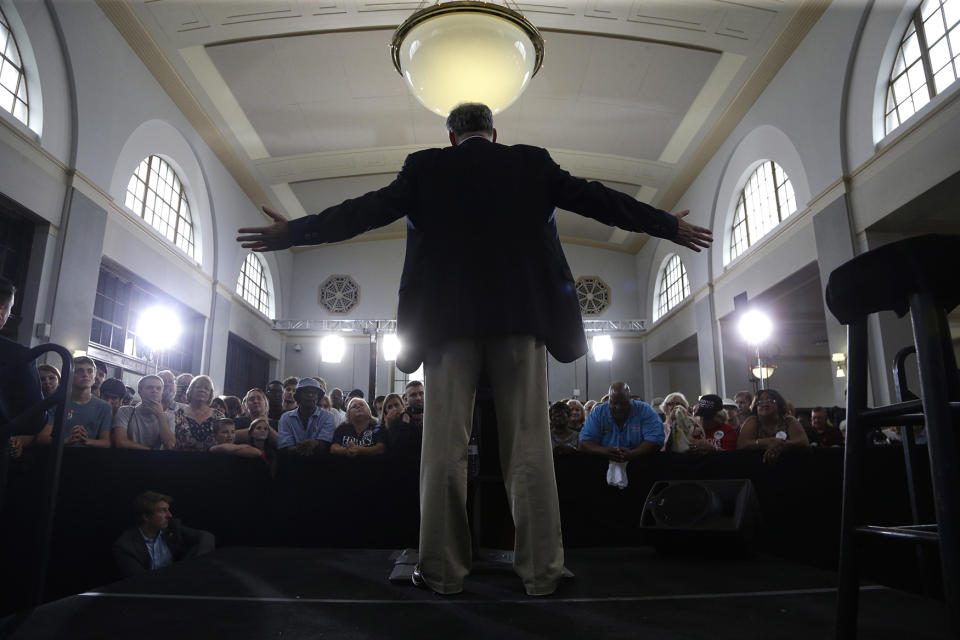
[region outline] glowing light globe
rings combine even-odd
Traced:
[[[165,307],[152,307],[142,312],[137,322],[137,335],[140,341],[153,351],[164,351],[177,343],[181,333],[181,323],[175,312]]]
[[[542,65],[543,53],[543,40],[538,30],[522,14],[496,4],[471,1],[454,1],[436,4],[414,13],[398,27],[394,34],[391,49],[394,66],[403,77],[414,96],[428,109],[445,117],[456,105],[466,102],[482,102],[496,114],[507,108],[518,99]]]

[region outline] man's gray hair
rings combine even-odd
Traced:
[[[448,116],[446,122],[447,129],[458,137],[468,133],[482,133],[493,134],[493,114],[489,107],[481,103],[464,103],[455,107]]]

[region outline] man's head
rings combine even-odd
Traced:
[[[157,373],[157,376],[162,380],[164,385],[162,402],[165,404],[169,404],[173,399],[177,391],[176,382],[176,378],[172,371],[168,370],[162,370]]]
[[[299,378],[291,376],[283,380],[283,402],[288,405],[294,402],[294,394]]]
[[[96,370],[94,383],[91,390],[97,395],[99,395],[101,385],[107,377],[107,368],[106,364],[100,361],[94,359]]]
[[[191,384],[193,379],[192,373],[183,373],[176,377],[176,393],[175,397],[180,402],[189,402],[186,398],[187,391]]]
[[[629,415],[631,404],[631,395],[629,386],[624,382],[613,382],[609,388],[607,400],[612,417],[615,421],[620,422],[626,420]]]
[[[360,388],[355,388],[348,393],[346,400],[348,404],[350,400],[354,398],[358,398],[362,399],[365,397],[363,392]]]
[[[110,404],[114,413],[122,404],[123,399],[126,393],[126,388],[122,381],[116,378],[108,378],[101,383],[100,390],[100,398]]]
[[[95,380],[96,372],[96,365],[92,358],[85,356],[79,356],[74,358],[73,364],[74,366],[74,372],[72,380],[72,386],[73,390],[83,391],[92,388]]]
[[[16,287],[6,278],[0,277],[0,328],[3,327],[9,318],[15,301]]]
[[[493,125],[493,113],[486,105],[479,103],[464,103],[455,107],[447,117],[446,124],[451,144],[455,146],[468,137],[479,135],[496,142],[496,131]]]
[[[40,379],[42,396],[47,397],[54,393],[59,386],[61,378],[60,372],[55,366],[47,364],[42,364],[37,366]]]
[[[148,375],[141,378],[138,384],[138,392],[143,402],[150,402],[161,403],[163,398],[165,384],[162,378],[158,375]]]
[[[329,397],[331,402],[332,408],[340,410],[343,410],[344,399],[342,390],[338,388],[333,388],[329,393]]]
[[[424,386],[422,382],[414,380],[407,383],[404,395],[406,404],[412,413],[422,412],[424,405]]]
[[[571,411],[569,406],[565,403],[561,401],[551,405],[549,409],[549,421],[551,429],[561,429],[567,426],[569,421]]]
[[[266,392],[268,400],[271,406],[277,406],[282,405],[284,393],[284,386],[282,381],[278,380],[274,380],[269,382],[266,388]]]
[[[171,497],[154,491],[147,491],[135,497],[134,506],[140,526],[148,525],[155,529],[162,530],[167,528],[171,517],[170,506],[173,500]]]
[[[723,400],[718,395],[712,394],[707,394],[702,396],[693,411],[693,415],[699,417],[702,426],[714,423],[717,414],[723,409]]]
[[[312,378],[303,378],[297,383],[294,397],[298,405],[301,412],[313,413],[316,409],[320,398],[324,395],[324,391],[318,382]]]
[[[742,416],[750,415],[753,399],[753,395],[748,391],[740,391],[734,395],[734,401],[737,407],[737,413]]]
[[[832,427],[829,417],[825,408],[819,406],[812,409],[811,414],[811,427],[818,432],[824,431],[828,426]]]
[[[229,418],[224,418],[217,421],[215,425],[215,433],[214,433],[217,444],[233,444],[235,441],[235,430],[236,432],[235,422]]]

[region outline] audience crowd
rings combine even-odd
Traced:
[[[318,377],[289,377],[247,390],[243,397],[217,395],[210,376],[164,370],[140,378],[135,389],[108,375],[107,367],[86,355],[73,359],[73,373],[60,439],[61,446],[185,451],[262,459],[273,471],[284,456],[319,458],[328,455],[347,457],[387,456],[418,460],[421,451],[425,384],[415,380],[407,383],[403,394],[380,395],[369,404],[360,388],[345,393]],[[647,404],[623,382],[614,382],[600,401],[564,398],[549,405],[544,430],[549,432],[554,454],[566,456],[591,455],[605,458],[622,470],[631,461],[663,452],[709,455],[737,449],[762,450],[764,462],[775,463],[785,451],[803,447],[841,447],[844,443],[843,421],[836,427],[830,417],[839,418],[838,410],[818,406],[800,413],[777,390],[740,391],[730,401],[713,394],[704,394],[693,404],[678,390]],[[113,549],[125,575],[161,567],[177,559],[212,549],[214,541],[209,533],[187,529],[170,517],[170,497],[148,491],[136,499],[137,524],[122,535]],[[36,436],[16,435],[9,440],[7,455],[19,459],[28,448],[53,445],[54,409],[44,413],[44,425]],[[58,391],[62,373],[51,364],[36,366],[40,392],[45,398]],[[876,433],[870,442],[882,444],[900,438],[894,429]],[[625,487],[625,475],[608,474],[608,482]],[[4,304],[12,306],[12,286]],[[918,442],[925,442],[922,431],[915,434]]]
[[[282,456],[419,456],[423,425],[424,383],[409,381],[402,395],[393,392],[368,403],[361,388],[345,393],[318,377],[287,377],[248,390],[243,397],[217,396],[210,376],[164,371],[141,377],[135,390],[108,376],[106,367],[86,355],[74,358],[74,372],[61,440],[64,446],[190,451],[263,458],[272,467]],[[603,456],[616,463],[659,452],[703,454],[741,449],[761,449],[764,461],[774,463],[783,452],[794,447],[841,447],[844,442],[843,424],[834,426],[829,409],[819,406],[800,414],[777,390],[740,391],[730,401],[707,393],[692,405],[685,395],[677,390],[648,404],[630,393],[628,384],[616,381],[599,401],[564,398],[548,406],[548,429],[555,455],[581,454]],[[52,444],[52,409],[45,414],[46,425],[35,437],[15,436],[9,444],[8,454],[17,459],[27,447]],[[45,363],[37,366],[42,396],[48,396],[58,389],[62,377],[57,367]],[[895,430],[877,433],[871,442],[886,443],[899,438]]]

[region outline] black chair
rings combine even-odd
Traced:
[[[8,472],[9,456],[6,450],[6,444],[12,435],[36,435],[45,425],[39,420],[42,413],[51,407],[55,408],[51,440],[54,445],[61,443],[66,404],[69,398],[72,381],[73,357],[64,347],[54,344],[36,346],[25,354],[21,361],[6,364],[0,371],[0,385],[4,385],[9,376],[21,375],[25,367],[47,352],[55,352],[62,360],[60,384],[56,392],[0,425],[0,444],[4,445],[0,453],[0,510],[4,503],[4,493]],[[42,493],[41,516],[31,587],[31,606],[37,606],[43,602],[50,544],[54,521],[54,512],[59,481],[62,446],[51,446],[51,454],[48,459]]]
[[[858,537],[868,535],[915,543],[938,544],[948,624],[952,638],[960,636],[960,519],[958,515],[960,492],[958,441],[953,427],[960,412],[960,382],[946,314],[960,303],[960,288],[956,279],[960,269],[960,236],[925,235],[885,245],[855,258],[833,271],[828,281],[826,303],[838,320],[848,326],[847,442],[845,450],[836,631],[838,638],[856,638],[859,585],[859,573],[856,553]],[[872,526],[861,523],[859,508],[862,482],[861,467],[865,434],[875,427],[926,424],[936,523],[895,526]],[[906,400],[885,407],[867,407],[867,382],[868,362],[867,323],[869,314],[891,309],[901,316],[910,312],[920,376],[920,399]]]

